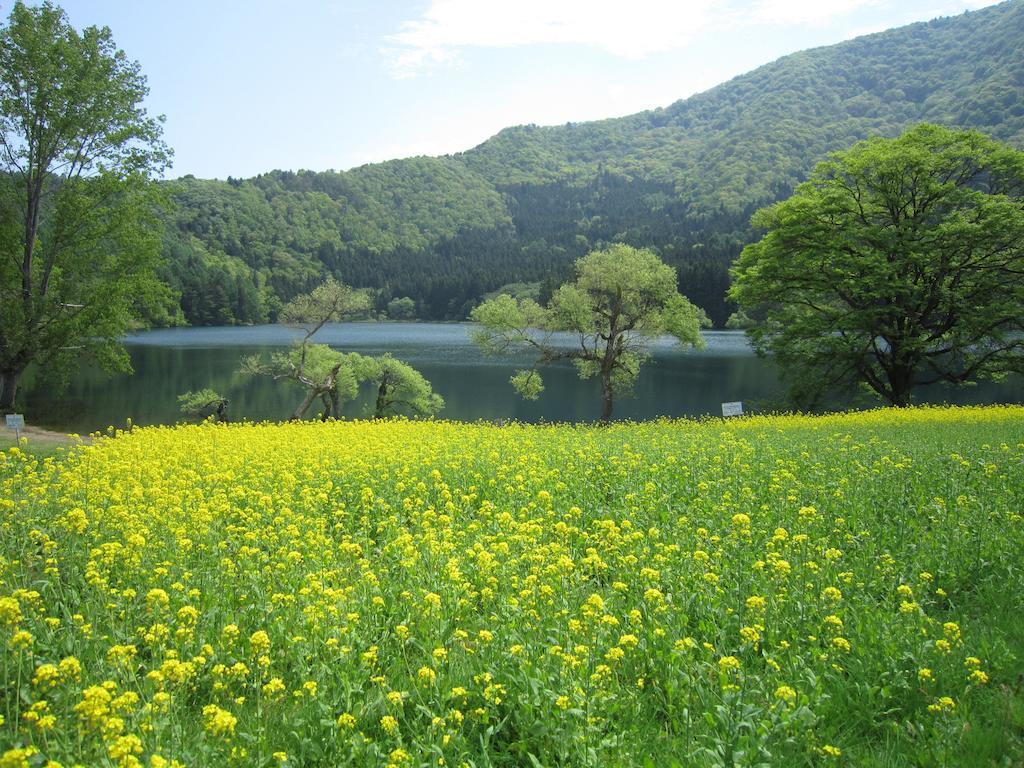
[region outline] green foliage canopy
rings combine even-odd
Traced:
[[[178,397],[179,406],[182,413],[203,418],[214,416],[218,422],[227,422],[227,407],[230,401],[218,392],[210,388],[205,388],[197,391],[188,391]]]
[[[281,310],[281,318],[290,324],[305,328],[306,334],[288,350],[269,354],[269,360],[258,354],[242,360],[242,372],[254,375],[267,375],[280,380],[293,381],[305,390],[304,398],[294,411],[292,419],[301,419],[318,397],[324,405],[323,418],[340,418],[340,405],[357,397],[361,383],[370,381],[376,389],[374,419],[402,413],[417,416],[434,415],[444,406],[443,399],[432,391],[430,383],[411,366],[388,355],[375,358],[353,353],[344,353],[323,344],[312,343],[313,336],[326,324],[364,315],[370,309],[370,298],[366,291],[357,290],[331,278],[308,293],[297,296]]]
[[[389,301],[386,306],[387,316],[393,320],[411,320],[415,318],[416,314],[416,307],[415,302],[411,297],[405,297],[395,298]]]
[[[979,133],[921,124],[898,138],[866,140],[818,165],[812,177],[789,199],[758,212],[753,223],[769,231],[760,242],[746,246],[736,266],[730,295],[756,320],[749,332],[757,349],[774,353],[800,400],[812,402],[830,390],[858,382],[892,405],[908,405],[916,386],[937,382],[961,383],[982,377],[995,377],[1024,367],[1024,154]]]
[[[269,376],[276,380],[290,381],[304,389],[304,397],[293,413],[292,420],[302,419],[318,397],[324,405],[323,418],[339,418],[341,404],[357,396],[359,381],[357,375],[359,355],[347,355],[324,344],[309,343],[308,338],[283,351],[270,353],[269,358],[258,354],[243,359],[240,368],[242,373]]]
[[[366,315],[370,308],[370,299],[365,291],[354,289],[332,278],[329,278],[311,292],[296,297],[280,312],[280,319],[283,323],[305,327],[307,340],[329,322],[340,322]]]
[[[471,318],[481,326],[473,331],[473,339],[488,353],[494,354],[525,347],[537,353],[534,368],[517,372],[510,382],[527,399],[536,399],[544,388],[536,364],[562,359],[572,360],[581,378],[600,377],[602,384],[602,422],[610,420],[615,398],[630,393],[644,361],[648,358],[650,341],[661,335],[673,335],[681,345],[703,347],[699,329],[708,323],[705,313],[678,293],[675,269],[663,263],[653,252],[619,244],[589,254],[576,261],[576,280],[557,288],[547,308],[530,299],[517,300],[505,294],[484,303],[474,310]],[[571,347],[556,344],[555,333],[568,331],[577,339]]]
[[[357,367],[359,378],[369,382],[374,386],[376,395],[374,405],[373,418],[377,419],[395,415],[433,416],[444,407],[444,399],[433,391],[430,382],[418,371],[408,364],[386,354],[376,357],[362,356]]]

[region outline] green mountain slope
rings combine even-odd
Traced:
[[[729,312],[724,300],[728,265],[754,234],[747,225],[752,210],[789,193],[826,154],[874,134],[893,135],[920,121],[976,128],[1018,146],[1024,146],[1024,0],[1014,0],[979,11],[896,29],[788,56],[671,106],[621,118],[553,127],[522,126],[506,129],[474,149],[451,157],[398,160],[339,173],[275,172],[244,181],[181,180],[174,193],[179,206],[167,235],[168,280],[183,293],[183,309],[191,322],[258,322],[272,316],[276,306],[329,272],[350,283],[382,288],[381,307],[393,296],[413,296],[423,317],[460,318],[482,293],[507,282],[563,278],[575,257],[612,240],[653,247],[680,270],[680,288],[721,324]]]

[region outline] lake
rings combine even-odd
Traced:
[[[60,398],[26,379],[22,400],[29,423],[82,434],[111,426],[123,426],[127,418],[140,425],[182,421],[176,398],[186,391],[210,387],[229,397],[231,419],[278,420],[287,418],[302,398],[302,390],[293,384],[238,373],[242,357],[285,348],[303,334],[295,329],[278,325],[261,326],[163,329],[138,333],[125,339],[135,374],[109,376],[88,367],[77,374]],[[537,402],[522,401],[507,381],[529,358],[484,356],[469,340],[470,324],[408,323],[345,323],[325,326],[314,339],[339,349],[369,354],[389,353],[419,369],[447,403],[439,417],[456,420],[593,421],[600,415],[600,388],[598,380],[580,381],[568,362],[542,368],[546,389]],[[743,401],[747,411],[777,405],[782,391],[773,362],[755,356],[741,331],[705,331],[706,350],[683,350],[667,339],[655,342],[651,360],[642,368],[633,398],[618,400],[614,418],[639,420],[665,416],[721,415],[721,402]],[[930,402],[984,403],[1024,401],[1024,381],[1019,378],[998,385],[984,384],[964,389],[931,388],[919,399]],[[368,387],[359,399],[344,405],[345,417],[366,416],[373,402]]]

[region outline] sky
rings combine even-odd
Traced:
[[[993,4],[992,0],[479,0],[109,0],[58,0],[75,27],[108,26],[118,47],[139,64],[149,83],[148,112],[166,116],[164,137],[175,153],[168,177],[244,178],[275,169],[343,170],[367,163],[418,155],[441,155],[470,149],[507,126],[526,124],[552,125],[621,116],[670,104],[790,53],[918,21],[951,15]],[[0,4],[6,17],[10,2]]]

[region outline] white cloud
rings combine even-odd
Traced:
[[[433,0],[419,17],[402,22],[400,31],[389,37],[383,51],[397,77],[407,77],[439,65],[458,63],[464,50],[476,48],[508,48],[542,44],[590,46],[621,58],[634,60],[683,47],[697,35],[711,31],[727,32],[738,27],[777,26],[823,27],[871,6],[899,10],[902,0]],[[993,4],[999,0],[935,0],[932,17]],[[877,28],[887,28],[892,23],[883,23]]]
[[[711,22],[710,11],[721,3],[715,0],[633,0],[629,3],[600,0],[519,0],[515,2],[500,2],[493,0],[435,0],[421,17],[403,23],[401,31],[390,37],[392,62],[397,74],[409,74],[431,65],[456,61],[465,48],[504,48],[540,44],[575,44],[596,47],[616,56],[635,59],[680,47]]]
[[[628,0],[434,0],[420,17],[403,22],[400,31],[389,37],[385,52],[397,77],[409,77],[434,66],[459,62],[462,51],[473,48],[507,48],[540,44],[570,44],[590,46],[621,58],[636,59],[684,47],[694,36],[711,28],[720,30],[753,25],[823,26],[867,6],[892,4],[895,0]],[[960,0],[966,5],[974,6],[991,3],[995,0]]]
[[[880,0],[756,0],[751,9],[749,17],[752,21],[773,24],[798,25],[822,25],[847,15],[863,7],[881,4]]]

